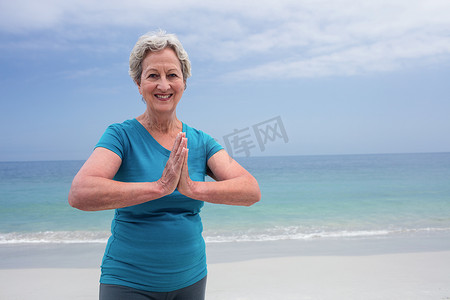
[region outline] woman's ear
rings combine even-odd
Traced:
[[[139,93],[142,95],[141,86],[139,82],[138,81],[134,81],[136,85],[138,88]]]

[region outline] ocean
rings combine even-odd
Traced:
[[[392,238],[403,236],[438,235],[450,238],[450,153],[424,153],[420,154],[398,154],[250,157],[236,159],[256,177],[260,185],[262,198],[260,202],[250,207],[236,207],[206,203],[201,213],[204,226],[204,237],[207,243],[275,241],[279,240],[356,239]],[[0,244],[95,243],[107,243],[113,211],[83,212],[68,206],[67,197],[73,177],[82,165],[84,161],[41,161],[37,162],[0,162]]]

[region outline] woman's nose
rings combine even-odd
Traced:
[[[158,83],[157,88],[162,91],[168,91],[166,90],[170,89],[170,85],[168,80],[166,78],[162,77],[161,77]]]

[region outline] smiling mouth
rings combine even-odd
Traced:
[[[173,94],[161,95],[163,94],[156,94],[155,97],[160,100],[164,100],[163,101],[167,100],[172,97]]]

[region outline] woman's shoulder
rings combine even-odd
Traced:
[[[194,134],[196,135],[200,135],[205,136],[203,135],[210,136],[210,135],[203,130],[202,129],[198,129],[187,124],[183,122],[183,129],[188,133]]]
[[[199,140],[203,140],[212,138],[209,134],[205,133],[205,131],[192,127],[187,124],[183,122],[183,128],[186,133],[186,136],[191,139],[194,138]]]
[[[129,119],[119,123],[113,123],[108,126],[108,128],[115,130],[122,131],[126,131],[131,130],[136,128],[138,121],[135,119]]]
[[[184,124],[185,126],[186,135],[188,139],[188,147],[200,148],[205,149],[208,159],[215,153],[223,148],[215,138],[201,130],[194,128]]]

